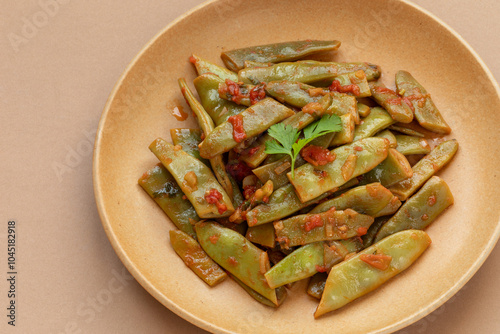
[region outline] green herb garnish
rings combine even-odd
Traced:
[[[306,127],[303,131],[304,137],[303,139],[299,139],[300,131],[290,126],[286,126],[281,123],[276,124],[270,127],[267,133],[277,141],[269,141],[265,143],[266,147],[265,153],[270,154],[285,154],[291,157],[291,168],[292,178],[294,178],[294,169],[295,161],[302,149],[313,140],[319,137],[332,132],[337,132],[342,129],[340,117],[336,115],[325,115],[319,120]]]

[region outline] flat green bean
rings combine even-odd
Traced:
[[[334,133],[334,136],[329,146],[338,146],[347,144],[352,143],[354,139],[355,127],[355,117],[351,114],[347,114],[340,116],[342,127],[341,131]]]
[[[182,231],[190,235],[191,237],[196,238],[196,234],[192,224],[200,220],[193,206],[188,200],[183,198],[184,194],[173,177],[163,165],[160,164],[145,172],[138,182],[139,184],[167,215],[174,224]]]
[[[355,141],[373,136],[378,132],[382,130],[395,123],[391,116],[387,111],[379,107],[374,107],[371,111],[368,117],[364,118],[360,124],[356,126],[353,140]]]
[[[291,247],[308,244],[319,241],[334,240],[341,240],[363,235],[368,229],[373,222],[373,217],[367,216],[350,209],[340,211],[332,210],[320,213],[300,215],[283,220],[273,222],[276,233],[276,239],[285,250]]]
[[[380,75],[380,69],[375,65],[367,63],[343,63],[327,62],[305,61],[298,61],[296,62],[287,62],[279,63],[269,67],[259,67],[245,68],[239,71],[238,75],[239,81],[250,84],[258,84],[262,82],[266,82],[287,80],[305,83],[312,83],[327,79],[332,80],[339,75],[354,72],[360,70],[364,70],[368,80],[377,79]]]
[[[176,128],[173,129],[170,129],[170,132],[173,144],[181,146],[184,151],[190,155],[196,158],[208,166],[209,161],[200,157],[198,146],[202,141],[201,137],[202,133],[200,129]]]
[[[396,138],[396,136],[389,130],[384,130],[376,135],[375,137],[382,138],[386,138],[390,143],[389,147],[392,148],[396,148],[398,145]]]
[[[287,176],[294,187],[300,200],[306,202],[318,197],[326,191],[330,191],[342,185],[351,179],[367,172],[375,167],[387,157],[389,143],[386,139],[378,138],[367,138],[352,143],[352,144],[342,146],[331,151],[336,157],[334,161],[322,166],[315,167],[310,164],[306,164],[300,167],[295,170],[295,176],[293,179],[290,171]]]
[[[364,295],[374,290],[388,280],[409,267],[427,248],[431,242],[430,238],[425,232],[417,230],[408,230],[394,234],[362,251],[355,256],[337,265],[330,271],[320,303],[314,315],[317,318],[331,311],[335,310]],[[390,260],[388,267],[384,270],[376,268],[363,260],[364,259],[368,260],[374,256],[384,256]]]
[[[275,246],[275,235],[274,228],[272,224],[264,224],[261,225],[249,227],[246,234],[246,238],[250,241],[267,247],[272,248]]]
[[[178,80],[182,93],[185,99],[196,116],[197,121],[205,136],[209,135],[214,129],[214,123],[210,116],[203,107],[200,102],[198,102],[189,88],[184,78]],[[233,196],[233,187],[225,168],[225,166],[222,155],[218,154],[210,158],[210,163],[213,171],[217,179],[231,199]]]
[[[409,73],[405,71],[398,71],[396,74],[396,85],[398,90],[405,98],[410,100],[411,104],[413,105],[415,117],[421,126],[424,128],[437,133],[446,134],[450,133],[451,129],[442,116],[424,87]]]
[[[413,171],[406,157],[395,149],[389,147],[387,158],[369,172],[363,175],[362,183],[380,182],[385,187],[389,187],[401,181],[412,177]]]
[[[368,117],[371,111],[371,108],[367,105],[358,102],[357,106],[359,115],[364,118]],[[370,93],[371,95],[371,92]]]
[[[267,98],[248,108],[236,117],[241,117],[243,131],[247,138],[252,138],[264,132],[271,126],[291,116],[295,113],[290,109],[270,98]],[[205,158],[210,158],[228,151],[239,144],[234,138],[234,131],[232,123],[226,121],[215,128],[212,132],[208,134],[199,147],[201,156]]]
[[[230,215],[234,212],[234,208],[230,198],[217,181],[211,170],[204,164],[195,158],[189,155],[178,146],[174,146],[159,137],[149,147],[166,168],[172,175],[186,196],[194,207],[200,218],[217,218],[226,217]],[[218,199],[209,201],[210,193]]]
[[[294,213],[327,197],[330,193],[322,193],[319,197],[304,203],[299,200],[291,184],[287,184],[273,192],[267,204],[262,204],[252,209],[246,214],[248,225],[251,226],[261,225],[267,223],[286,217]]]
[[[236,72],[246,67],[244,61],[250,61],[264,63],[274,63],[288,61],[293,61],[304,57],[310,55],[323,52],[337,50],[340,46],[340,42],[335,40],[331,41],[303,40],[305,41],[298,41],[278,43],[242,48],[223,52],[221,55],[222,60],[229,69]]]
[[[237,73],[233,72],[206,60],[193,54],[190,58],[190,62],[194,64],[198,74],[200,76],[204,74],[211,73],[217,76],[223,80],[228,79],[234,81],[238,81]]]
[[[307,244],[319,241],[348,239],[357,236],[362,236],[373,222],[374,218],[366,215],[360,214],[351,209],[347,209],[342,211],[331,210],[316,214],[311,214],[299,215],[280,221],[273,222],[277,238],[275,239],[280,243],[281,247],[286,249],[290,247]]]
[[[436,219],[436,217],[440,214],[447,208],[454,203],[454,199],[448,186],[443,179],[433,175],[417,193],[406,201],[396,214],[387,221],[378,232],[375,239],[376,242],[390,235],[403,230],[412,229],[416,229],[423,230]]]
[[[317,299],[321,299],[324,289],[328,275],[329,274],[321,272],[314,275],[309,282],[307,289],[307,294]]]
[[[213,120],[216,126],[220,125],[230,117],[238,114],[244,111],[247,107],[238,105],[232,102],[220,98],[218,90],[220,84],[224,83],[224,80],[212,73],[207,73],[200,76],[193,81],[194,85],[200,98],[201,104]]]
[[[170,230],[170,241],[174,250],[184,262],[193,272],[210,286],[214,286],[221,282],[227,278],[227,274],[206,254],[196,240],[191,237],[187,234],[179,230]]]
[[[349,190],[339,196],[324,202],[315,207],[315,208],[308,213],[312,214],[325,212],[333,208],[337,210],[344,210],[349,208],[359,213],[365,214],[373,217],[377,217],[380,211],[384,209],[389,204],[393,197],[391,192],[379,183],[374,183],[366,185],[360,186]]]
[[[431,150],[430,146],[424,138],[414,136],[402,135],[397,135],[395,136],[397,143],[397,150],[404,155],[419,154],[428,154]]]
[[[270,269],[265,275],[267,282],[271,288],[275,288],[310,277],[318,272],[318,268],[324,265],[324,242],[316,242],[298,248]]]
[[[251,288],[249,287],[236,277],[230,273],[229,272],[229,276],[237,283],[253,298],[257,301],[264,305],[275,308],[281,305],[286,298],[287,296],[287,289],[284,287],[276,288],[277,302],[278,305],[276,305],[266,298]]]
[[[267,253],[259,249],[240,234],[230,229],[225,228],[214,222],[198,222],[195,227],[200,245],[211,258],[221,266],[248,286],[278,306],[276,290],[269,287],[264,275],[270,268],[269,259]]]
[[[393,119],[397,122],[406,123],[410,123],[413,119],[413,112],[409,105],[395,92],[388,88],[382,83],[378,81],[376,82],[373,81],[369,83],[372,95],[372,96],[380,105],[386,109]]]
[[[441,143],[436,147],[416,164],[412,167],[413,173],[412,177],[402,181],[390,187],[389,190],[402,201],[406,200],[409,197],[439,170],[449,162],[454,156],[458,149],[458,142],[455,140],[451,140]]]

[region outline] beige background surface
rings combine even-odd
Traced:
[[[106,100],[116,81],[131,60],[152,37],[171,21],[203,1],[148,0],[141,2],[128,0],[88,1],[61,0],[54,6],[55,1],[1,1],[0,14],[0,244],[0,310],[7,308],[7,286],[5,278],[7,265],[6,245],[7,221],[17,221],[17,256],[18,270],[17,327],[7,326],[6,311],[0,312],[0,332],[37,333],[206,333],[167,310],[133,280],[116,256],[103,231],[95,206],[92,185],[92,149],[95,131]],[[500,288],[498,282],[500,275],[500,250],[497,246],[482,268],[459,293],[439,309],[399,333],[500,333]],[[496,78],[500,80],[500,41],[497,34],[500,29],[500,5],[494,0],[475,1],[469,0],[438,1],[416,0],[415,2],[435,14],[461,34],[482,57]]]

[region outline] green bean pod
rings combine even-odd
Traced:
[[[389,187],[401,181],[412,177],[413,171],[406,157],[395,149],[389,147],[387,158],[369,172],[363,175],[362,183],[380,182],[385,187]]]
[[[412,177],[402,181],[390,187],[389,190],[402,201],[406,200],[409,197],[439,170],[449,162],[454,156],[458,149],[458,142],[455,140],[450,140],[440,144],[436,147],[416,164],[412,167],[413,173]]]
[[[268,67],[273,65],[273,63],[266,63],[253,61],[249,60],[245,60],[244,63],[244,68],[257,67]]]
[[[360,124],[356,126],[354,134],[354,141],[370,137],[374,135],[378,132],[382,130],[395,123],[391,116],[387,111],[379,107],[374,107],[371,111],[368,117],[364,118]]]
[[[268,82],[265,89],[267,94],[273,97],[282,103],[286,103],[295,107],[301,108],[310,103],[314,102],[318,102],[322,97],[321,95],[311,96],[309,90],[316,88],[313,86],[298,82],[294,82],[285,80],[283,81],[274,81]],[[325,93],[329,93],[327,89],[323,89]]]
[[[377,81],[378,82],[371,82],[369,83],[372,95],[376,102],[385,108],[391,116],[396,122],[406,123],[410,123],[413,119],[413,112],[409,105],[398,95],[393,91],[389,89],[382,83]]]
[[[406,98],[410,100],[412,105],[413,105],[415,117],[422,127],[436,133],[447,134],[451,133],[451,129],[442,116],[424,87],[409,73],[405,71],[398,71],[396,74],[396,85],[399,92]]]
[[[364,248],[362,241],[359,237],[354,237],[349,239],[343,240],[337,240],[329,241],[325,243],[324,252],[324,267],[321,269],[328,273],[329,273],[334,266],[339,263],[345,260],[347,257],[360,251]]]
[[[270,163],[257,168],[251,171],[259,178],[260,181],[264,183],[271,180],[276,188],[280,188],[290,183],[286,174],[288,172],[291,170],[291,158],[288,156],[286,156],[281,159],[275,162]],[[337,191],[344,189],[347,189],[358,184],[357,179],[352,179],[340,187],[339,187]],[[294,163],[296,168],[306,164],[306,161],[299,155]]]
[[[425,137],[425,135],[421,132],[418,131],[407,127],[401,126],[402,125],[398,123],[390,126],[389,129],[390,130],[405,134],[410,136]]]
[[[269,287],[264,275],[270,268],[269,259],[267,253],[259,249],[244,237],[238,233],[213,222],[199,222],[195,227],[200,245],[211,258],[221,266],[248,286],[278,306],[276,290]]]
[[[236,117],[240,116],[242,121],[242,128],[247,138],[252,138],[264,132],[271,126],[291,116],[295,113],[290,109],[270,98],[267,98],[248,108]],[[233,126],[228,120],[215,128],[212,132],[208,134],[199,147],[201,156],[205,158],[210,158],[228,151],[239,144],[234,138],[234,131]]]
[[[310,164],[306,164],[296,169],[294,178],[289,171],[287,176],[297,192],[299,198],[302,202],[306,202],[318,197],[326,191],[330,191],[342,185],[351,179],[369,171],[383,161],[387,157],[388,147],[388,141],[381,138],[367,138],[352,143],[352,144],[342,146],[331,151],[336,157],[334,161],[322,166],[315,167]]]
[[[177,228],[194,238],[197,237],[192,224],[200,220],[193,206],[188,200],[183,198],[184,194],[173,177],[163,165],[159,164],[149,170],[139,179],[138,183],[159,206],[167,215]]]
[[[287,296],[287,289],[284,287],[276,288],[277,302],[278,305],[276,305],[266,298],[251,288],[249,287],[236,277],[230,273],[229,272],[229,276],[237,283],[253,298],[257,301],[264,305],[275,308],[280,306],[286,298]]]
[[[431,149],[429,145],[425,139],[420,137],[404,135],[396,135],[395,137],[398,144],[396,149],[403,155],[420,154],[426,154],[430,153]]]
[[[200,218],[217,218],[226,217],[230,215],[234,212],[234,208],[230,198],[217,181],[211,170],[204,164],[200,161],[184,152],[179,146],[174,146],[159,137],[149,147],[175,179],[177,183],[194,207]],[[221,197],[216,204],[207,203],[206,194],[213,190],[219,193]]]
[[[262,224],[264,225],[253,226],[249,227],[246,234],[246,238],[250,241],[267,247],[272,248],[275,246],[275,233],[274,228],[272,224]]]
[[[329,312],[338,309],[352,301],[374,290],[388,280],[409,267],[427,248],[431,242],[430,238],[425,232],[417,230],[409,230],[397,233],[373,245],[359,253],[355,256],[339,264],[332,269],[329,274],[322,297],[314,315],[315,319]],[[391,259],[388,268],[384,270],[378,269],[362,260],[376,253],[387,256]]]
[[[231,70],[236,72],[245,67],[245,61],[250,61],[264,63],[274,63],[297,60],[309,55],[329,51],[333,51],[339,48],[341,43],[335,40],[331,41],[306,40],[302,41],[298,41],[278,43],[243,48],[222,52],[221,57],[225,65]]]
[[[347,92],[357,97],[366,97],[371,96],[371,92],[368,83],[365,72],[362,70],[357,71],[339,75],[334,79],[339,82],[340,86],[345,87],[349,87],[353,91]]]
[[[201,137],[202,133],[200,129],[176,128],[174,129],[170,129],[171,139],[172,137],[172,143],[175,145],[181,146],[184,151],[190,155],[196,158],[208,166],[209,161],[200,157],[198,146],[202,141]]]
[[[320,204],[308,213],[313,214],[325,212],[333,208],[340,210],[351,209],[359,213],[365,214],[373,217],[377,217],[379,212],[389,204],[393,197],[391,192],[379,183],[372,183],[351,189],[337,197],[324,202]]]
[[[244,68],[238,72],[239,81],[250,84],[258,84],[262,82],[266,82],[287,80],[305,83],[312,83],[326,79],[331,80],[340,75],[349,73],[361,70],[365,71],[367,80],[372,80],[380,76],[380,69],[375,65],[367,63],[342,63],[328,62],[306,61],[299,61],[295,62],[287,62],[279,63],[269,67],[260,67]]]
[[[366,248],[372,245],[375,241],[375,239],[376,235],[381,228],[389,219],[389,217],[379,217],[375,218],[374,223],[371,225],[366,234],[361,237],[361,238],[363,242],[363,248]]]
[[[290,247],[307,244],[320,241],[349,239],[353,237],[363,235],[373,222],[374,218],[366,215],[360,214],[350,209],[340,211],[332,210],[316,214],[308,214],[295,216],[281,221],[273,222],[277,238],[275,239],[280,243],[281,247],[286,249]]]
[[[321,299],[324,289],[328,275],[327,273],[321,272],[320,272],[311,277],[311,279],[309,282],[307,289],[307,294],[314,298],[319,299]]]
[[[213,74],[217,76],[223,80],[228,79],[234,81],[238,81],[238,75],[234,72],[222,67],[208,61],[193,54],[190,58],[190,62],[194,64],[196,69],[199,76],[209,73]]]
[[[319,268],[324,265],[324,242],[316,242],[298,248],[270,269],[265,275],[267,282],[271,288],[275,288],[310,277],[317,273]]]
[[[216,126],[220,125],[230,117],[238,114],[244,111],[247,107],[238,105],[232,102],[220,98],[218,89],[220,84],[224,83],[224,80],[212,73],[207,73],[200,76],[193,81],[194,85],[200,98],[201,104],[213,120]]]
[[[172,230],[169,232],[170,236],[170,241],[174,250],[184,262],[193,272],[210,286],[214,286],[221,282],[227,278],[227,274],[205,253],[197,241],[187,234],[179,230]]]
[[[357,110],[357,103],[355,97],[330,90],[326,88],[318,88],[300,82],[284,81],[277,81],[275,82],[269,82],[266,86],[266,93],[281,102],[289,104],[296,107],[302,108],[310,103],[319,102],[327,95],[331,95],[331,101],[324,114],[334,114],[340,116],[347,114],[352,114],[357,124],[359,121],[359,116]]]
[[[333,138],[329,145],[330,146],[338,146],[347,144],[352,143],[354,139],[355,127],[355,117],[351,114],[347,114],[340,116],[342,127],[341,131],[335,133]]]
[[[376,242],[390,235],[403,230],[412,229],[424,230],[435,218],[447,208],[454,203],[454,198],[448,186],[443,179],[433,175],[416,194],[406,201],[396,214],[384,224],[377,234],[374,242]]]
[[[392,148],[396,148],[398,145],[396,137],[390,130],[384,130],[376,135],[375,137],[388,139],[390,144],[389,147]]]
[[[367,105],[358,102],[357,105],[359,115],[364,118],[368,117],[371,111],[371,108]],[[371,96],[371,91],[370,94]]]
[[[214,129],[214,123],[210,116],[203,107],[200,102],[198,102],[189,88],[184,78],[178,80],[182,93],[185,99],[195,114],[198,122],[205,136],[209,135]],[[233,196],[233,187],[225,168],[225,165],[221,154],[210,157],[210,164],[217,179],[231,199]]]
[[[386,216],[391,215],[397,212],[400,207],[401,207],[402,203],[397,196],[393,196],[393,197],[387,206],[378,213],[377,216]]]
[[[324,114],[333,114],[341,116],[348,114],[352,114],[355,123],[357,124],[361,123],[357,109],[357,104],[356,99],[352,96],[346,94],[335,92],[330,92],[331,98],[332,96],[331,102],[332,101],[330,105]]]
[[[330,193],[322,193],[319,197],[304,203],[299,200],[291,184],[287,184],[273,192],[267,204],[262,204],[252,209],[246,214],[247,220],[249,226],[256,226],[271,222],[288,216],[308,206],[313,204],[322,199],[327,197]]]

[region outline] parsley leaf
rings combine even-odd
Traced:
[[[271,137],[275,138],[278,142],[270,140],[265,143],[266,147],[265,153],[269,154],[284,154],[288,155],[293,159],[292,151],[292,147],[298,139],[299,135],[299,131],[291,126],[285,126],[282,122],[274,125],[269,128],[268,133]]]
[[[281,123],[276,124],[270,127],[267,133],[277,141],[269,141],[265,143],[266,147],[265,153],[270,154],[287,154],[291,159],[291,166],[292,178],[294,178],[294,173],[295,161],[303,148],[313,140],[319,137],[332,132],[339,132],[342,128],[340,118],[336,115],[325,115],[319,120],[306,127],[303,132],[304,138],[299,140],[299,131],[291,126],[286,126]]]

